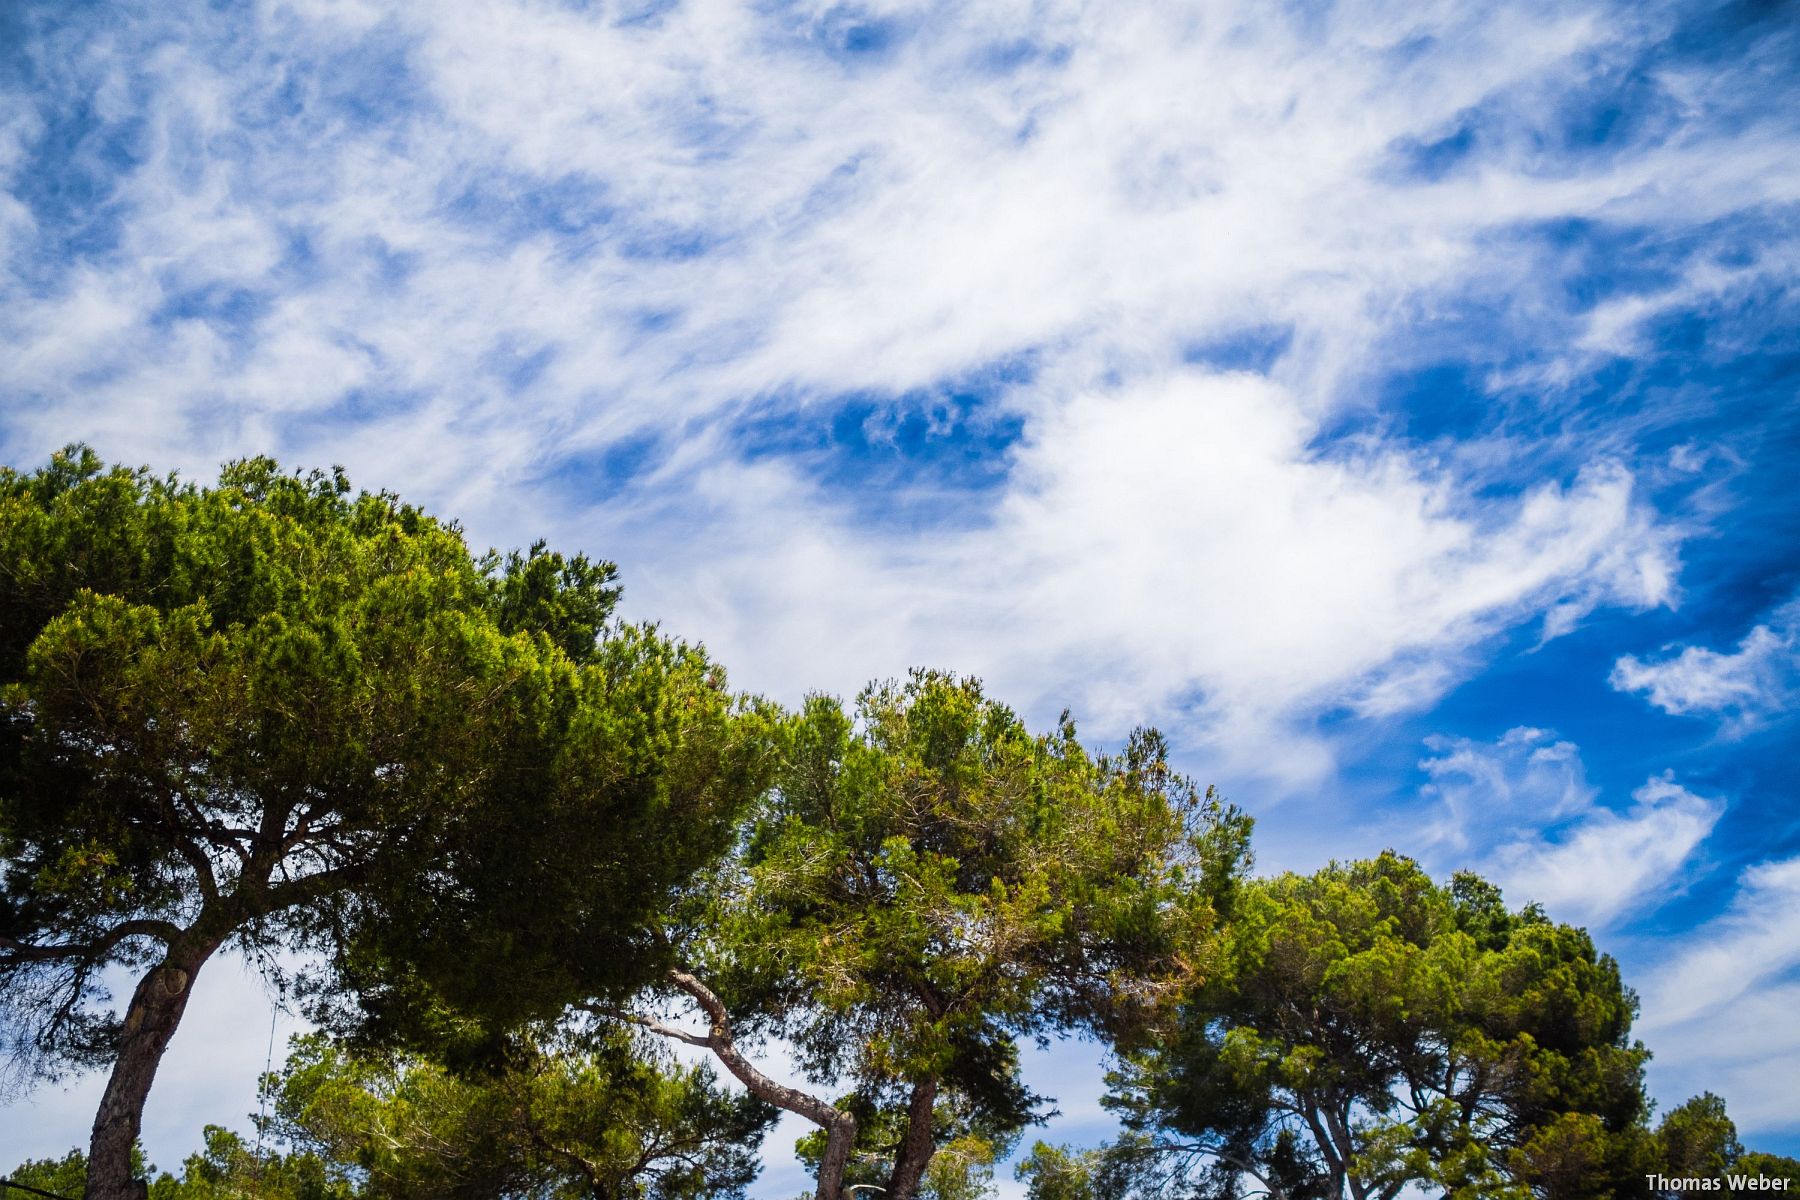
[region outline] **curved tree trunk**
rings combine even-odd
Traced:
[[[938,1082],[933,1078],[916,1083],[910,1097],[908,1107],[908,1122],[887,1187],[886,1200],[914,1200],[924,1173],[935,1151],[932,1126]]]
[[[131,1173],[131,1155],[140,1131],[144,1106],[161,1059],[182,1017],[198,971],[219,943],[215,942],[172,947],[162,963],[143,975],[132,996],[121,1033],[118,1053],[95,1119],[89,1148],[86,1190],[87,1200],[139,1200],[145,1193]]]
[[[694,999],[708,1018],[709,1033],[701,1038],[645,1019],[634,1019],[635,1023],[688,1044],[707,1048],[752,1094],[770,1104],[799,1115],[823,1127],[827,1134],[827,1144],[820,1163],[815,1200],[844,1200],[843,1178],[853,1146],[857,1128],[854,1115],[764,1075],[742,1052],[735,1042],[723,1002],[701,981],[689,971],[675,969],[668,972],[668,979]]]

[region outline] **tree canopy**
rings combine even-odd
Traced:
[[[1162,738],[1144,731],[1114,758],[1089,755],[1066,718],[1048,734],[1032,734],[1013,711],[985,696],[977,682],[922,670],[903,683],[873,686],[849,713],[835,700],[816,696],[780,730],[773,788],[749,820],[739,853],[715,878],[682,943],[688,966],[673,981],[709,1013],[708,1047],[742,1058],[732,1039],[746,1033],[778,1033],[795,1048],[804,1075],[841,1099],[761,1093],[820,1124],[819,1195],[835,1197],[840,1180],[860,1178],[859,1155],[871,1160],[890,1197],[914,1196],[939,1144],[962,1137],[1005,1138],[1033,1119],[1035,1101],[1018,1078],[1015,1040],[1083,1028],[1126,1039],[1143,1028],[1215,953],[1217,922],[1244,865],[1249,821],[1171,770]]]
[[[462,1078],[426,1061],[390,1055],[353,1054],[317,1035],[298,1042],[283,1073],[269,1081],[274,1103],[270,1130],[298,1152],[310,1153],[359,1181],[357,1200],[441,1200],[531,1197],[546,1200],[691,1200],[738,1197],[759,1171],[758,1147],[776,1112],[755,1098],[719,1089],[709,1068],[654,1061],[644,1047],[618,1035],[587,1046],[563,1040],[517,1044],[504,1070]]]
[[[524,554],[473,556],[458,530],[387,494],[353,493],[341,474],[284,474],[267,458],[228,464],[214,488],[102,464],[88,451],[71,448],[35,474],[0,470],[0,1001],[11,1060],[45,1072],[64,1064],[111,1066],[90,1146],[88,1196],[101,1200],[132,1196],[130,1154],[154,1072],[205,961],[228,944],[267,961],[276,949],[324,951],[338,994],[364,998],[375,1015],[415,978],[522,1010],[530,998],[502,980],[565,971],[591,990],[635,985],[659,962],[645,928],[684,879],[728,845],[738,812],[756,790],[759,748],[739,735],[722,675],[698,650],[608,622],[617,595],[611,565],[533,548]],[[508,905],[536,906],[531,937],[495,937],[483,916],[503,891]],[[136,989],[119,1013],[101,983],[108,967],[137,971]]]
[[[1735,1123],[1727,1113],[1724,1100],[1709,1092],[1692,1098],[1667,1112],[1657,1127],[1656,1139],[1658,1173],[1665,1178],[1697,1179],[1712,1182],[1727,1189],[1742,1190],[1739,1182],[1747,1176],[1786,1181],[1786,1190],[1800,1190],[1800,1159],[1746,1149],[1739,1140]]]
[[[505,1070],[461,1078],[427,1062],[398,1055],[357,1053],[316,1033],[296,1040],[283,1070],[265,1077],[262,1091],[271,1108],[253,1143],[223,1127],[207,1126],[202,1150],[186,1159],[179,1174],[158,1172],[136,1156],[136,1173],[149,1178],[149,1200],[481,1200],[726,1200],[739,1196],[758,1172],[757,1148],[775,1112],[757,1100],[718,1088],[709,1069],[658,1061],[630,1039],[615,1037],[598,1044],[518,1042]],[[86,1158],[77,1150],[64,1158],[23,1163],[6,1178],[74,1200],[85,1193]]]
[[[1391,1200],[1410,1186],[1426,1185],[1450,1197],[1642,1195],[1652,1159],[1641,1074],[1647,1051],[1629,1038],[1635,1003],[1611,959],[1598,953],[1584,931],[1551,922],[1534,908],[1508,913],[1493,886],[1465,874],[1447,888],[1435,884],[1411,861],[1391,855],[1247,885],[1230,928],[1230,967],[1201,982],[1187,1001],[1180,1036],[1132,1057],[1117,1076],[1113,1103],[1126,1119],[1130,1135],[1100,1154],[1074,1155],[1040,1146],[1029,1172],[1041,1200],[1078,1196],[1237,1197],[1250,1179],[1270,1196],[1310,1200]]]
[[[1090,1033],[1118,1054],[1111,1097],[1126,1133],[1099,1150],[1037,1147],[1023,1171],[1037,1200],[1391,1200],[1423,1188],[1456,1200],[1649,1196],[1664,1177],[1800,1179],[1800,1163],[1743,1149],[1718,1097],[1698,1096],[1650,1127],[1633,995],[1589,936],[1465,873],[1442,886],[1399,854],[1251,881],[1248,818],[1176,772],[1160,734],[1140,730],[1114,755],[1091,754],[1068,717],[1038,733],[973,680],[928,670],[866,689],[851,706],[815,695],[796,712],[733,694],[702,650],[616,620],[613,566],[546,549],[473,555],[458,528],[386,494],[354,493],[340,473],[286,474],[267,458],[228,464],[212,488],[103,464],[74,447],[34,474],[0,469],[0,1050],[26,1074],[102,1066],[110,1071],[87,1153],[24,1164],[20,1181],[71,1197],[125,1200],[151,1172],[135,1145],[146,1097],[202,967],[224,947],[269,969],[297,950],[317,964],[298,983],[334,1036],[305,1040],[271,1088],[278,1153],[212,1127],[203,1151],[149,1184],[151,1200],[223,1200],[251,1182],[269,1200],[415,1200],[489,1197],[672,1200],[741,1194],[777,1108],[817,1126],[798,1148],[825,1200],[868,1182],[895,1200],[974,1198],[1044,1105],[1019,1075],[1020,1041]],[[647,1049],[646,1031],[709,1051],[751,1096]],[[780,1084],[756,1059],[771,1038],[792,1047],[801,1084]],[[701,1031],[669,1014],[676,1001],[699,1009]],[[105,988],[122,971],[134,980],[122,1006]]]

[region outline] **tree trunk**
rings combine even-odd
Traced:
[[[1313,1134],[1317,1145],[1326,1163],[1331,1178],[1331,1194],[1335,1197],[1343,1197],[1347,1176],[1346,1165],[1338,1156],[1335,1145],[1320,1118],[1318,1108],[1307,1107],[1302,1114]]]
[[[885,1200],[914,1200],[924,1173],[935,1151],[932,1123],[938,1086],[937,1080],[932,1078],[916,1083],[909,1100],[907,1129],[899,1148],[894,1167],[890,1175]]]
[[[703,1039],[644,1019],[634,1022],[660,1034],[709,1049],[751,1093],[766,1102],[809,1119],[827,1131],[827,1145],[820,1164],[816,1200],[843,1200],[843,1177],[852,1150],[857,1128],[854,1115],[766,1076],[751,1063],[734,1041],[725,1005],[702,981],[686,970],[673,969],[668,972],[668,979],[694,999],[709,1020],[709,1033]]]
[[[162,1057],[178,1025],[192,990],[195,977],[218,943],[173,947],[162,963],[145,974],[134,991],[121,1032],[118,1054],[94,1122],[88,1157],[86,1200],[141,1200],[145,1193],[131,1173],[131,1155],[139,1134],[145,1103]]]
[[[842,1200],[851,1194],[844,1192],[843,1178],[848,1166],[857,1131],[856,1121],[850,1114],[842,1113],[827,1125],[827,1143],[820,1162],[815,1200]]]
[[[1339,1148],[1337,1158],[1343,1165],[1344,1179],[1351,1191],[1353,1200],[1367,1200],[1368,1188],[1358,1175],[1354,1166],[1357,1147],[1349,1128],[1347,1112],[1328,1105],[1324,1110],[1326,1120]]]

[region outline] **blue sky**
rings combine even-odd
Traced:
[[[1167,730],[1189,769],[1256,813],[1261,866],[1298,869],[1395,845],[1442,873],[1468,865],[1596,932],[1641,992],[1658,1098],[1721,1092],[1752,1143],[1800,1153],[1800,814],[1791,773],[1800,685],[1800,24],[1782,3],[1078,3],[1073,0],[555,3],[23,3],[0,9],[0,459],[28,468],[64,442],[201,477],[245,453],[331,465],[462,519],[478,544],[551,540],[618,560],[629,612],[708,643],[743,686],[790,700],[931,664],[974,673],[1042,722],[1066,705],[1101,743],[1145,722]],[[268,1000],[221,963],[152,1100],[151,1151],[173,1163],[205,1119],[239,1123],[268,1033]],[[0,1120],[0,1161],[84,1142],[92,1096],[43,1089]],[[1062,1137],[1095,1131],[1087,1051],[1033,1059],[1038,1089],[1060,1097]],[[795,1191],[780,1138],[761,1195]]]

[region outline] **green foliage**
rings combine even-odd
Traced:
[[[539,540],[523,555],[515,551],[502,556],[490,551],[479,564],[490,593],[490,607],[500,628],[509,634],[523,632],[545,636],[573,662],[589,662],[594,656],[619,595],[614,563],[591,561],[581,554],[568,558],[548,550],[545,542]]]
[[[222,943],[264,958],[298,947],[324,951],[331,969],[312,993],[335,1021],[386,1037],[434,1040],[459,1032],[434,1013],[444,998],[497,1025],[558,1008],[551,993],[628,991],[663,961],[646,929],[691,875],[729,846],[736,817],[760,787],[764,744],[754,720],[739,720],[722,675],[698,649],[606,621],[616,598],[611,565],[546,552],[472,557],[458,530],[386,494],[353,494],[342,474],[285,475],[267,458],[230,464],[212,489],[102,464],[87,450],[67,450],[33,475],[0,469],[0,1018],[12,1062],[51,1073],[62,1063],[115,1063],[93,1153],[117,1182],[151,1076],[199,968]],[[149,968],[127,1014],[115,1012],[100,975],[107,967]]]
[[[133,1174],[150,1177],[150,1200],[587,1200],[726,1200],[740,1196],[759,1171],[757,1148],[776,1114],[761,1102],[720,1089],[708,1070],[650,1061],[625,1039],[609,1040],[587,1051],[518,1046],[512,1067],[494,1076],[462,1079],[421,1060],[353,1054],[320,1034],[298,1039],[284,1070],[263,1080],[273,1105],[266,1132],[290,1149],[260,1151],[235,1133],[210,1125],[204,1131],[204,1149],[186,1159],[180,1176],[157,1172],[135,1155]],[[27,1162],[10,1178],[76,1200],[85,1196],[86,1157],[76,1150],[60,1161]]]
[[[321,1036],[299,1040],[284,1072],[268,1081],[275,1103],[273,1129],[289,1142],[363,1179],[358,1195],[369,1200],[443,1200],[514,1197],[668,1200],[739,1196],[758,1171],[757,1147],[776,1114],[768,1106],[717,1087],[710,1070],[650,1062],[626,1039],[609,1040],[584,1052],[551,1053],[532,1044],[516,1047],[509,1068],[493,1076],[461,1078],[423,1061],[351,1054]]]
[[[1688,1100],[1665,1115],[1655,1133],[1660,1175],[1670,1178],[1685,1177],[1719,1181],[1728,1184],[1733,1176],[1757,1176],[1788,1181],[1788,1190],[1800,1189],[1800,1159],[1746,1150],[1738,1140],[1737,1130],[1721,1098],[1709,1092]]]
[[[441,836],[429,871],[390,876],[362,893],[356,932],[336,966],[349,991],[318,991],[326,1023],[366,1044],[396,1044],[465,1064],[491,1061],[509,1028],[559,1016],[572,999],[625,996],[668,959],[668,944],[657,933],[662,909],[692,892],[695,871],[726,851],[739,813],[765,787],[769,721],[761,709],[732,702],[722,674],[699,650],[629,627],[612,633],[554,702],[557,710],[543,725],[513,731],[491,760],[508,781],[501,801],[472,811]]]
[[[1743,1148],[1738,1141],[1735,1124],[1727,1115],[1724,1100],[1709,1092],[1690,1099],[1664,1116],[1656,1132],[1664,1175],[1687,1176],[1710,1179],[1720,1178],[1743,1155]]]
[[[999,1143],[976,1134],[966,1133],[943,1141],[926,1169],[919,1194],[927,1200],[982,1200],[995,1194],[992,1185],[995,1163],[1016,1139]]]
[[[235,1133],[214,1125],[203,1129],[204,1150],[186,1158],[180,1178],[163,1174],[150,1183],[150,1200],[239,1200],[250,1196],[258,1200],[354,1200],[359,1193],[349,1173],[312,1153],[260,1153]]]
[[[1393,1197],[1409,1185],[1434,1186],[1450,1197],[1642,1195],[1648,1154],[1641,1075],[1647,1052],[1628,1038],[1636,1001],[1583,931],[1551,923],[1534,909],[1508,914],[1492,886],[1467,875],[1440,889],[1408,860],[1387,853],[1374,860],[1259,881],[1245,889],[1230,933],[1231,965],[1193,991],[1179,1038],[1134,1056],[1117,1078],[1115,1100],[1136,1135],[1095,1160],[1042,1152],[1032,1184],[1045,1196],[1067,1193],[1084,1171],[1093,1195],[1236,1196],[1242,1178],[1257,1178],[1274,1194],[1297,1197]]]
[[[16,1167],[4,1177],[10,1180],[73,1200],[82,1200],[85,1196],[86,1156],[78,1150],[72,1150],[60,1160],[50,1159],[28,1160]],[[138,1174],[143,1174],[145,1169],[141,1150],[134,1148],[133,1164]],[[11,1200],[4,1192],[0,1192],[0,1197]],[[24,1193],[13,1193],[22,1197]]]
[[[246,1196],[262,1200],[354,1200],[356,1193],[349,1180],[314,1156],[302,1153],[287,1156],[271,1153],[259,1154],[236,1134],[214,1125],[203,1129],[204,1149],[186,1159],[180,1177],[149,1167],[140,1149],[133,1148],[131,1174],[149,1181],[149,1200],[240,1200]],[[61,1160],[27,1161],[7,1178],[73,1200],[82,1200],[86,1195],[87,1158],[80,1150],[73,1150]]]
[[[272,1087],[288,1154],[258,1153],[229,1131],[209,1127],[204,1150],[151,1184],[156,1200],[330,1200],[596,1196],[658,1200],[741,1193],[773,1110],[717,1089],[709,1072],[647,1062],[626,1040],[547,1048],[519,1031],[549,1028],[573,1002],[610,1015],[677,964],[726,1001],[703,1043],[779,1034],[856,1124],[847,1182],[885,1182],[895,1196],[962,1200],[989,1192],[993,1167],[1040,1111],[1018,1073],[1018,1040],[1081,1031],[1107,1037],[1123,1056],[1112,1099],[1128,1129],[1112,1146],[1078,1152],[1039,1145],[1021,1170],[1039,1200],[1236,1199],[1249,1181],[1291,1200],[1388,1199],[1422,1186],[1454,1200],[1646,1195],[1645,1175],[1800,1177],[1800,1163],[1743,1149],[1719,1099],[1698,1096],[1648,1130],[1633,996],[1584,932],[1505,905],[1497,887],[1466,873],[1442,888],[1398,855],[1247,883],[1249,820],[1172,771],[1161,736],[1142,731],[1115,757],[1089,755],[1068,719],[1039,736],[971,681],[928,671],[863,692],[853,710],[816,696],[796,715],[735,698],[701,650],[610,620],[618,596],[612,564],[547,551],[472,556],[457,529],[387,495],[353,494],[341,473],[283,474],[266,458],[227,465],[216,488],[115,468],[73,448],[33,475],[0,469],[0,1025],[11,1062],[42,1072],[136,1056],[134,1084],[111,1083],[113,1164],[125,1163],[143,1096],[199,966],[222,944],[264,957],[300,947],[323,953],[313,1010],[349,1041],[306,1040]],[[88,1163],[79,1155],[21,1165],[19,1181],[78,1198]],[[100,980],[113,967],[142,972],[129,1011],[118,1013]],[[801,1145],[818,1162],[824,1132]]]
[[[1800,1190],[1800,1160],[1793,1157],[1758,1151],[1745,1151],[1734,1164],[1736,1174],[1750,1176],[1758,1176],[1786,1181],[1786,1191]]]
[[[1116,759],[1089,756],[1066,717],[1053,733],[1034,736],[1011,710],[987,698],[976,682],[920,671],[904,684],[873,687],[859,697],[854,715],[818,696],[781,729],[776,787],[750,824],[735,871],[720,880],[695,962],[749,1028],[779,1032],[791,1041],[808,1076],[850,1090],[846,1105],[862,1114],[860,1151],[893,1163],[909,1128],[900,1111],[929,1091],[939,1099],[923,1111],[934,1127],[924,1149],[970,1135],[993,1143],[1031,1121],[1037,1101],[1018,1081],[1015,1038],[1084,1028],[1128,1039],[1153,1026],[1181,985],[1215,958],[1217,907],[1228,904],[1245,862],[1249,821],[1172,772],[1160,737],[1140,732]]]

